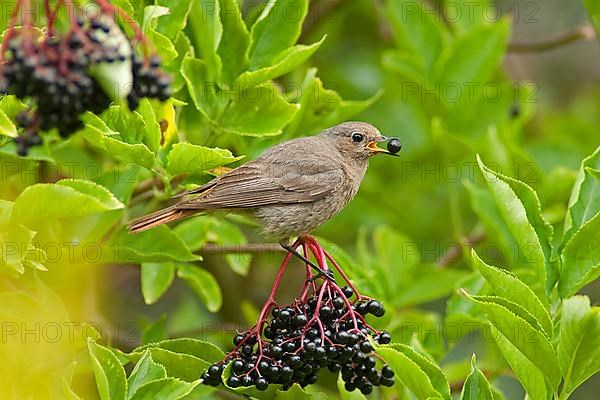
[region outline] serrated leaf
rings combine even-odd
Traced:
[[[441,88],[456,86],[466,88],[474,82],[483,84],[490,79],[504,57],[510,31],[509,19],[503,19],[496,23],[487,25],[481,25],[459,36],[449,45],[445,47],[434,65],[432,73],[432,81],[438,82]],[[456,108],[458,104],[471,105],[469,96],[461,96],[458,102],[446,102],[447,106]]]
[[[128,392],[127,399],[131,399],[140,387],[154,380],[167,377],[165,368],[161,365],[154,362],[149,351],[146,351],[138,361],[127,380],[128,384]]]
[[[186,25],[189,13],[191,9],[192,1],[190,0],[179,0],[175,2],[168,0],[157,0],[156,5],[168,7],[169,12],[157,20],[156,31],[162,34],[171,40],[174,41],[178,35],[184,28]]]
[[[526,282],[543,302],[546,302],[546,293],[553,287],[557,277],[556,266],[550,262],[551,252],[550,242],[551,236],[551,226],[541,217],[541,207],[536,194],[530,187],[521,182],[498,173],[488,168],[477,155],[477,161],[500,212],[520,250],[516,255],[523,266],[532,271],[535,278]]]
[[[326,400],[329,398],[328,395],[322,392],[308,392],[303,389],[300,385],[294,384],[291,388],[286,391],[276,390],[274,400]],[[260,396],[261,391],[256,394]]]
[[[145,303],[149,305],[157,302],[172,284],[175,274],[175,265],[170,262],[165,262],[163,263],[145,263],[141,265],[141,288]]]
[[[222,66],[221,80],[228,84],[232,84],[240,74],[248,68],[249,62],[247,52],[250,40],[250,34],[243,19],[239,9],[239,5],[237,0],[220,0],[220,17],[223,28],[222,35],[217,52],[221,59],[228,60]]]
[[[222,359],[225,355],[222,350],[210,343],[190,338],[184,338],[180,339],[171,339],[138,347],[128,355],[129,359],[136,361],[142,356],[145,350],[149,350],[154,361],[160,363],[167,371],[167,375],[191,382],[196,381],[200,374],[213,363]]]
[[[471,253],[474,266],[484,277],[492,288],[496,295],[503,297],[513,302],[521,305],[532,314],[539,323],[548,337],[551,337],[553,330],[551,319],[546,307],[529,287],[516,277],[508,272],[489,265],[483,262],[473,249]]]
[[[79,133],[92,145],[102,149],[112,156],[118,159],[138,164],[147,168],[152,168],[155,162],[155,156],[146,145],[141,143],[131,144],[125,142],[116,137],[114,131],[110,130],[103,121],[99,118],[90,114],[86,114],[86,124],[84,129]]]
[[[36,233],[19,224],[11,224],[0,229],[0,267],[7,267],[19,274],[25,273],[25,267],[28,258],[36,260],[37,252],[42,252],[42,250],[35,248],[32,241]],[[38,263],[31,265],[39,270]],[[40,268],[45,268],[40,264]]]
[[[316,69],[312,68],[307,73],[301,88],[301,96],[298,102],[300,109],[295,115],[286,130],[286,134],[295,135],[306,135],[318,132],[325,128],[330,127],[344,121],[361,112],[370,106],[381,96],[382,92],[378,92],[370,98],[365,100],[344,100],[338,93],[333,90],[325,89],[320,79],[316,77]]]
[[[558,354],[564,377],[564,382],[561,398],[566,398],[581,384],[600,370],[600,307],[590,307],[590,299],[584,296],[575,296],[563,301],[558,347]]]
[[[184,279],[201,299],[209,311],[214,312],[218,311],[222,305],[222,296],[220,287],[212,274],[205,270],[196,266],[180,265],[177,269],[177,276],[182,279]]]
[[[172,148],[167,157],[167,170],[170,174],[175,175],[183,173],[203,173],[211,169],[232,163],[239,160],[244,157],[235,157],[228,149],[212,148],[186,143],[176,143]]]
[[[37,222],[69,217],[76,217],[123,208],[125,206],[105,188],[90,181],[76,180],[60,180],[54,184],[37,184],[27,187],[14,202],[12,220],[18,223],[30,224]]]
[[[144,123],[145,133],[144,143],[148,146],[149,149],[155,153],[160,149],[161,133],[160,127],[150,101],[146,98],[142,98],[140,101],[139,106],[136,112],[139,114]]]
[[[109,261],[120,263],[160,262],[171,261],[193,261],[200,260],[201,257],[192,253],[178,236],[171,231],[168,227],[161,225],[151,230],[134,234],[130,234],[125,230],[119,231],[111,240],[106,256]]]
[[[190,96],[196,108],[208,119],[212,121],[221,113],[219,100],[216,95],[218,87],[215,82],[209,81],[208,72],[206,64],[203,60],[198,59],[191,56],[185,56],[181,65],[181,74],[185,81]]]
[[[229,104],[224,115],[218,122],[221,127],[225,132],[248,136],[270,136],[280,134],[285,126],[290,122],[298,110],[298,106],[287,102],[282,96],[274,85],[270,84],[264,84],[260,85],[251,85],[234,96],[235,101]],[[260,118],[255,117],[260,114]]]
[[[562,374],[560,370],[557,356],[549,339],[543,332],[533,316],[526,310],[517,304],[498,297],[488,296],[471,296],[464,292],[469,299],[482,307],[491,323],[501,334],[507,340],[532,364],[543,373],[552,387],[556,389],[560,382]]]
[[[495,327],[492,325],[490,329],[491,334],[502,354],[525,389],[530,400],[547,400],[552,390],[547,385],[544,375],[534,363],[524,354],[507,338]]]
[[[189,19],[191,37],[200,53],[202,59],[206,66],[208,80],[214,83],[218,82],[221,74],[222,62],[221,58],[217,52],[223,33],[223,26],[220,19],[220,4],[218,0],[199,0],[192,2],[192,7],[191,14],[193,18]]]
[[[461,392],[461,400],[495,400],[491,390],[490,385],[485,376],[477,367],[475,355],[473,354],[471,362],[471,371],[466,379]]]
[[[278,57],[274,60],[272,65],[255,70],[247,71],[241,74],[236,81],[237,84],[243,87],[250,85],[263,83],[268,80],[274,79],[292,71],[296,69],[315,53],[326,38],[324,36],[321,40],[310,45],[297,45],[286,50]]]
[[[176,400],[181,399],[188,395],[194,388],[200,384],[200,379],[193,382],[188,382],[172,377],[168,377],[155,380],[147,383],[143,385],[136,391],[131,400],[152,400],[156,399],[167,400]]]
[[[561,253],[562,266],[561,277],[559,281],[559,294],[564,298],[569,296],[575,293],[585,285],[597,279],[600,275],[600,211],[595,216],[586,222],[571,238],[566,244]]]
[[[303,21],[308,11],[308,0],[269,0],[264,7],[262,12],[256,21],[252,26],[250,33],[251,37],[248,54],[250,62],[250,70],[254,70],[271,65],[278,56],[294,44],[300,35]]]
[[[591,171],[595,169],[600,169],[600,146],[593,153],[582,161],[570,196],[567,213],[565,217],[564,228],[564,232],[562,242],[564,246],[577,230],[596,214],[600,209],[600,178]]]
[[[101,400],[121,400],[126,398],[127,390],[127,383],[123,367],[114,353],[108,349],[95,343],[90,339],[88,339],[88,348],[99,394]]]
[[[427,399],[429,398],[451,400],[450,388],[447,380],[440,368],[426,357],[420,354],[408,345],[397,343],[379,346],[377,346],[377,353],[382,356],[394,371],[397,378],[413,392],[418,399]]]
[[[17,136],[17,132],[16,128],[14,124],[2,109],[0,109],[0,135],[12,137],[16,137]]]
[[[246,244],[247,240],[240,228],[226,220],[213,219],[208,236],[209,241],[215,243],[225,245],[235,245],[240,246]],[[228,264],[234,272],[242,276],[247,276],[250,267],[252,256],[248,254],[227,254],[225,257]]]

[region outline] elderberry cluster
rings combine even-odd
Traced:
[[[86,111],[99,114],[108,108],[112,99],[124,98],[127,93],[136,100],[128,102],[131,109],[137,108],[141,97],[150,97],[165,100],[170,96],[170,76],[161,71],[159,57],[143,58],[135,55],[133,45],[115,21],[112,15],[102,14],[92,19],[75,18],[67,32],[60,34],[42,34],[34,29],[11,30],[6,39],[6,53],[0,55],[0,94],[11,94],[33,106],[17,117],[17,124],[23,129],[21,135],[15,139],[19,155],[26,155],[30,147],[41,144],[40,131],[48,131],[55,128],[62,137],[67,137],[84,127],[80,117]],[[122,96],[117,91],[125,91]]]
[[[159,57],[155,56],[151,56],[148,63],[141,56],[134,55],[132,61],[133,83],[132,89],[127,97],[127,101],[130,109],[134,110],[138,107],[140,99],[145,97],[150,98],[155,98],[161,101],[167,100],[172,94],[171,86],[172,77],[160,69],[161,61]]]
[[[252,329],[234,337],[235,350],[224,360],[211,365],[202,375],[203,383],[217,387],[222,381],[222,376],[226,366],[230,363],[230,374],[225,383],[232,388],[253,386],[259,390],[266,390],[270,384],[280,384],[282,390],[287,390],[296,382],[303,387],[316,382],[319,372],[324,368],[341,373],[347,391],[359,390],[364,394],[372,393],[374,386],[392,386],[394,382],[394,371],[385,363],[381,369],[377,368],[378,361],[371,340],[379,344],[388,344],[392,339],[387,331],[375,332],[364,320],[363,315],[370,314],[379,317],[386,311],[377,300],[352,299],[354,292],[347,286],[336,290],[318,291],[304,302],[299,301],[282,308],[272,308],[270,321],[265,324],[261,337],[260,330]]]

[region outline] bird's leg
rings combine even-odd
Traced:
[[[335,281],[332,271],[328,270],[326,271],[321,268],[309,260],[303,255],[298,252],[291,246],[285,242],[281,242],[280,245],[287,251],[301,260],[312,268],[317,271],[317,275],[313,276],[309,281],[313,281],[321,277],[325,278],[332,281]]]

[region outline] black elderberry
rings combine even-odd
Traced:
[[[346,298],[351,298],[354,294],[354,293],[353,289],[348,286],[346,286],[342,288],[342,291]]]
[[[386,331],[382,331],[382,332],[379,336],[379,344],[387,344],[391,342],[391,335]]]
[[[227,380],[227,385],[232,388],[236,388],[240,386],[240,380],[238,377],[231,375]]]
[[[370,342],[368,341],[364,341],[360,343],[360,350],[364,353],[369,353],[374,350]]]
[[[393,378],[395,374],[394,372],[388,364],[384,365],[381,371],[383,377],[388,379]]]
[[[377,317],[380,317],[384,315],[385,311],[383,305],[379,302],[375,300],[372,300],[368,302],[366,307],[368,312],[373,315]]]

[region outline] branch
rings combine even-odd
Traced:
[[[278,244],[274,243],[263,243],[245,244],[223,245],[211,243],[207,243],[197,252],[204,255],[211,254],[243,254],[247,253],[250,254],[276,252],[286,252],[286,250]]]
[[[579,40],[590,40],[595,38],[595,33],[594,29],[591,25],[586,24],[565,32],[559,33],[540,41],[536,42],[512,43],[508,45],[508,51],[516,53],[539,52],[548,51]]]

